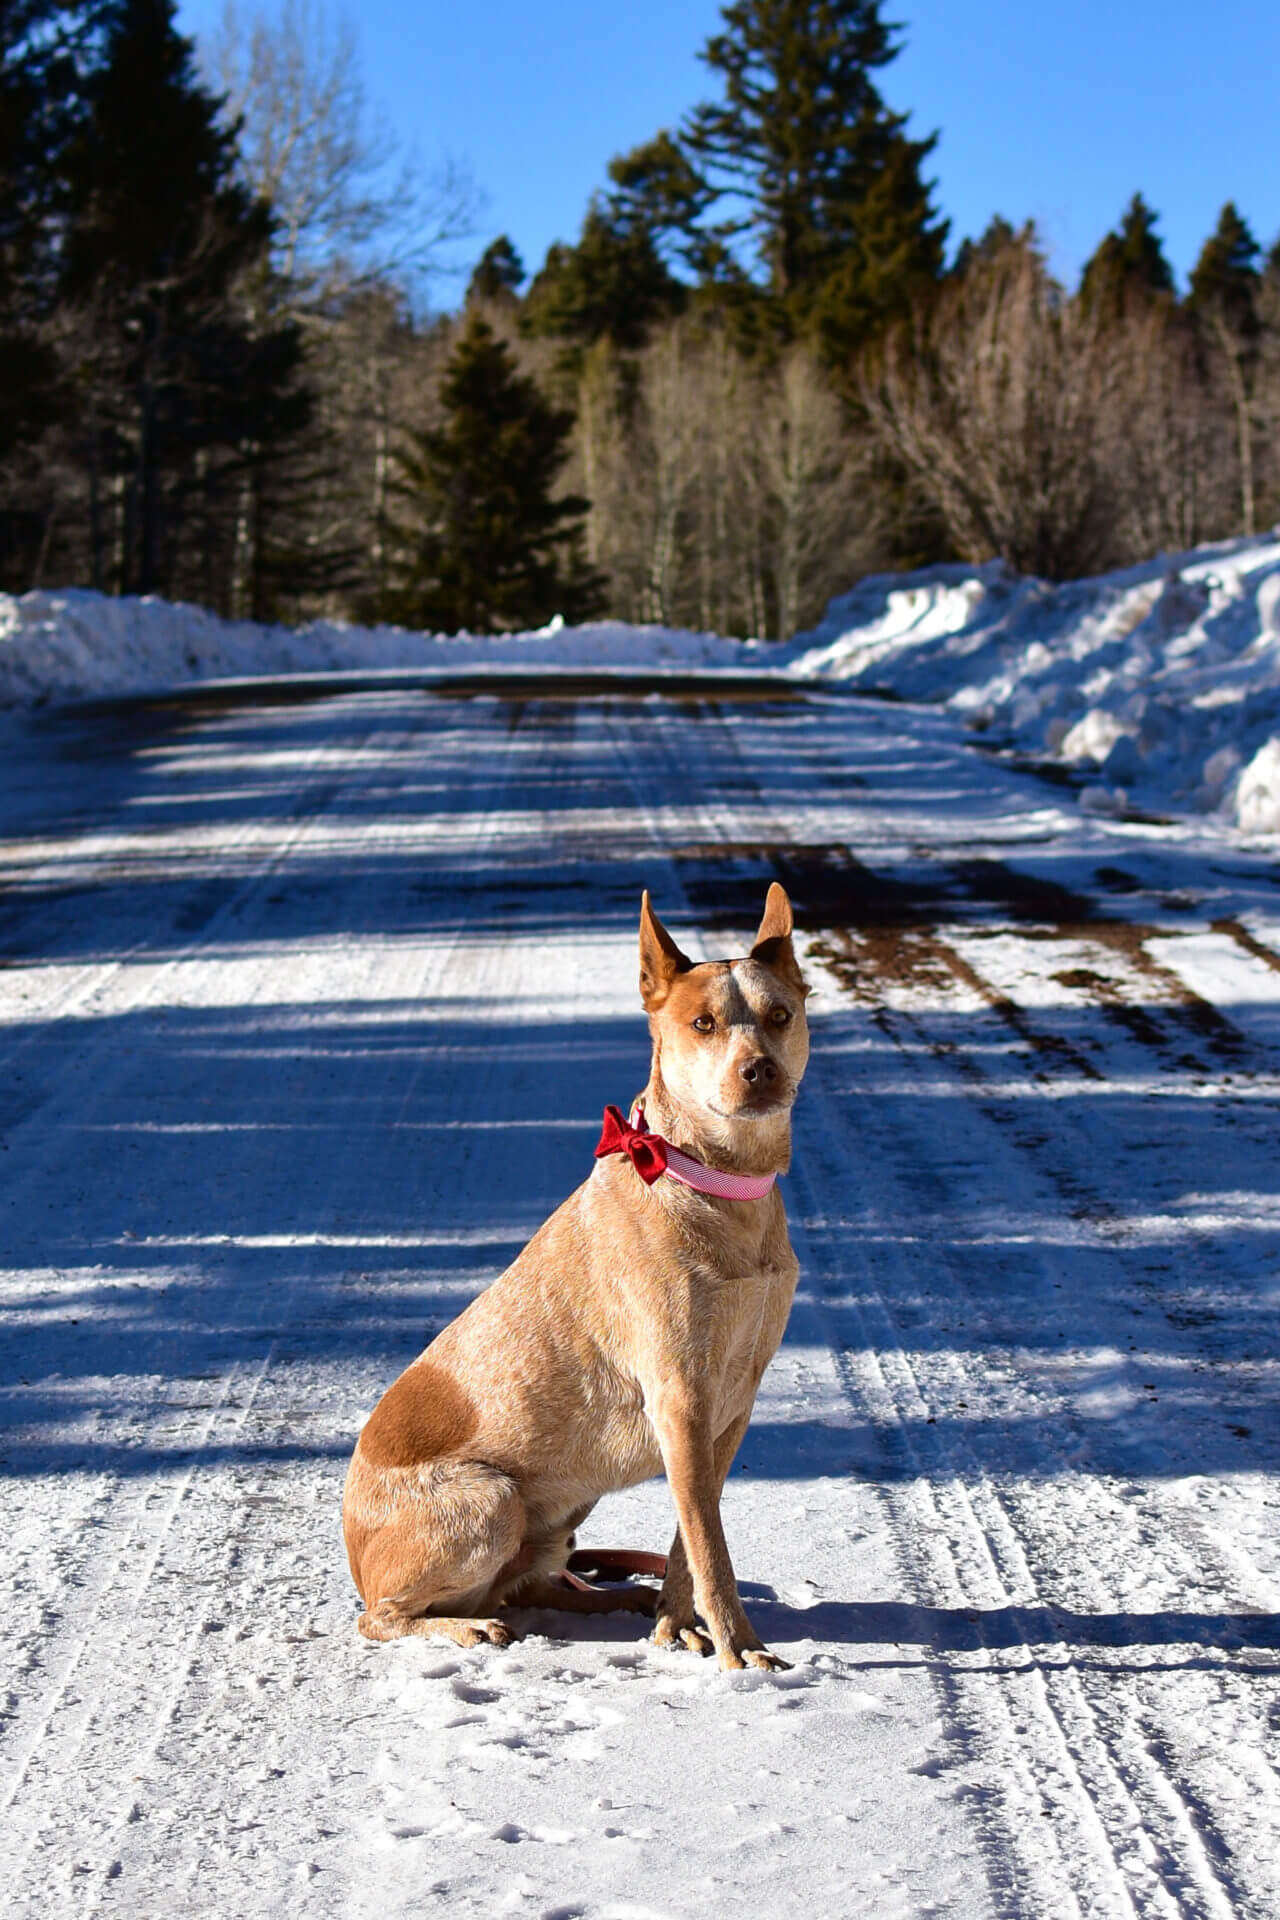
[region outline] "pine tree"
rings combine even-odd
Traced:
[[[20,589],[28,584],[45,517],[31,497],[13,455],[32,446],[45,429],[67,411],[71,396],[61,372],[48,328],[54,304],[61,162],[76,114],[78,73],[75,52],[83,9],[62,0],[9,0],[0,7],[0,462],[0,584]]]
[[[573,415],[547,403],[532,380],[518,373],[512,352],[478,313],[472,312],[448,361],[440,391],[441,422],[435,429],[408,435],[394,492],[404,514],[389,532],[399,551],[395,585],[383,612],[406,624],[440,630],[494,631],[540,625],[558,613],[570,622],[590,618],[604,609],[603,579],[582,558],[582,521],[590,503],[574,494],[554,498],[551,490],[566,460]]]
[[[38,323],[48,310],[55,193],[59,153],[65,141],[74,73],[70,60],[58,45],[57,31],[64,8],[54,0],[19,0],[0,9],[0,453],[37,429],[55,410],[53,393],[57,373],[51,352],[38,338]]]
[[[597,340],[606,339],[622,349],[639,348],[654,321],[678,313],[685,303],[686,291],[663,262],[652,226],[638,207],[596,195],[589,206],[577,244],[553,243],[527,294],[521,321],[531,335],[563,338],[573,343],[572,361]]]
[[[514,306],[521,286],[526,277],[524,265],[519,253],[507,235],[502,234],[488,246],[473,270],[466,291],[466,302],[469,306],[477,301],[495,305]]]
[[[220,103],[196,82],[192,45],[175,31],[173,0],[108,0],[102,60],[85,85],[86,115],[66,154],[68,215],[62,252],[61,297],[84,315],[85,363],[77,372],[87,402],[84,435],[90,487],[90,544],[93,583],[125,591],[173,591],[180,580],[184,525],[196,515],[207,539],[212,519],[235,517],[238,473],[267,459],[273,442],[296,431],[307,408],[295,384],[302,345],[288,324],[262,332],[253,326],[247,289],[267,271],[271,211],[235,181],[235,137],[218,123]]]
[[[994,215],[977,240],[967,238],[961,243],[948,276],[950,280],[962,279],[968,274],[1002,259],[1011,248],[1032,250],[1043,258],[1043,253],[1033,221],[1017,229],[1002,215]]]
[[[1174,290],[1173,274],[1155,229],[1158,217],[1138,192],[1134,194],[1123,216],[1119,230],[1108,233],[1084,267],[1079,295],[1084,308],[1105,318],[1119,318],[1134,301],[1172,297]]]
[[[1203,315],[1221,316],[1234,331],[1248,337],[1257,331],[1256,301],[1261,278],[1258,266],[1261,248],[1232,201],[1223,206],[1216,229],[1204,245],[1190,277],[1188,308]]]
[[[771,288],[795,329],[814,327],[832,355],[841,355],[908,309],[922,289],[936,283],[942,269],[947,224],[936,216],[921,170],[936,141],[908,139],[905,117],[888,111],[871,77],[897,54],[892,28],[880,18],[880,0],[736,0],[722,9],[726,30],[708,40],[702,59],[724,82],[724,101],[698,106],[684,128],[684,143],[715,200],[746,200],[746,218],[724,221],[718,231],[727,244],[750,233]]]
[[[1261,274],[1258,264],[1261,248],[1232,201],[1221,210],[1217,227],[1204,246],[1191,275],[1187,309],[1211,348],[1221,355],[1235,416],[1240,485],[1240,530],[1249,536],[1255,532],[1257,523],[1254,445],[1253,393],[1259,355]]]
[[[722,263],[723,250],[716,237],[700,224],[715,196],[680,142],[669,130],[662,130],[657,136],[615,159],[608,166],[613,188],[608,200],[618,223],[645,231],[655,253],[664,259],[669,252],[699,279],[716,279]]]

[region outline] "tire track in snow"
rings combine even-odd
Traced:
[[[73,1650],[48,1691],[25,1704],[39,1715],[32,1731],[20,1698],[10,1713],[7,1746],[18,1749],[0,1804],[9,1820],[8,1849],[24,1828],[17,1804],[24,1794],[40,1798],[32,1779],[33,1763],[50,1741],[55,1721],[65,1711],[79,1731],[74,1737],[78,1754],[104,1693],[119,1684],[114,1666],[84,1679],[85,1659],[100,1658],[110,1619],[133,1611],[161,1552],[195,1469],[189,1467],[174,1492],[108,1470],[82,1493],[79,1476],[69,1477],[55,1519],[67,1553],[98,1535],[89,1515],[109,1510],[120,1545],[104,1563],[94,1554],[87,1572],[73,1562],[63,1570],[58,1610],[59,1636],[72,1636]],[[245,858],[262,836],[252,828],[231,835],[225,851],[247,867],[242,882],[196,938],[183,942],[153,969],[140,964],[166,932],[153,927],[118,954],[63,983],[54,972],[53,992],[40,1003],[41,1024],[70,1019],[90,1023],[97,1007],[122,1020],[165,1003],[174,975],[205,951],[231,917],[241,914],[315,828],[315,818],[303,812],[284,841],[274,836],[259,864]],[[42,1138],[34,1142],[24,1171],[22,1138],[9,1138],[8,1203],[20,1214],[29,1210],[50,1177],[44,1154],[51,1136],[72,1135],[85,1114],[85,1077],[74,1076],[41,1107]],[[131,1053],[107,1039],[94,1049],[89,1098],[101,1107],[116,1104],[136,1067]],[[157,1380],[149,1396],[135,1403],[116,1439],[116,1454],[143,1443],[154,1427],[157,1404],[174,1393],[173,1381]],[[217,1386],[215,1404],[194,1445],[207,1447],[219,1431],[219,1416],[239,1387],[242,1369],[234,1368]],[[14,1856],[14,1872],[21,1869],[38,1843],[39,1826],[29,1824]],[[19,1026],[5,1062],[8,1072],[35,1035]],[[108,853],[99,881],[104,888],[120,876],[114,858]],[[56,883],[58,863],[50,860],[38,873]],[[127,1570],[141,1558],[145,1572],[134,1579]],[[67,1705],[71,1688],[87,1686],[88,1698],[81,1692]],[[261,1370],[253,1378],[254,1393],[261,1382]],[[21,1010],[29,1022],[34,1008]]]
[[[233,1455],[261,1404],[276,1346],[271,1327],[290,1323],[307,1293],[309,1274],[304,1261],[290,1284],[237,1303],[240,1341],[257,1347],[256,1329],[267,1334],[265,1349],[251,1366],[234,1366],[218,1385],[216,1405],[196,1439],[177,1450],[194,1456],[175,1484],[167,1476],[157,1488],[140,1476],[131,1495],[118,1480],[111,1491],[116,1520],[126,1532],[105,1576],[93,1582],[78,1606],[65,1608],[59,1627],[74,1636],[73,1652],[41,1699],[39,1719],[22,1743],[4,1799],[14,1882],[41,1855],[53,1871],[37,1881],[41,1898],[65,1899],[69,1856],[83,1854],[70,1883],[79,1910],[117,1904],[120,1845],[132,1823],[136,1797],[127,1774],[144,1768],[171,1727],[207,1632],[218,1624],[219,1596],[235,1584],[233,1568],[262,1513],[264,1473],[243,1479],[229,1513],[223,1476],[203,1472],[198,1455],[215,1443]],[[336,789],[328,782],[285,840],[273,837],[261,865],[251,869],[202,932],[156,971],[143,969],[123,1000],[127,1011],[163,1004],[174,970],[208,950],[232,917],[245,918],[277,872],[305,858],[308,843],[328,835]],[[171,1603],[161,1594],[148,1613],[148,1596],[162,1563],[199,1555],[210,1538],[221,1542],[216,1564],[202,1565],[201,1579],[210,1597],[190,1610],[190,1624],[176,1638],[164,1629]],[[449,938],[406,960],[413,978],[408,995],[429,1001],[444,987],[457,946],[466,937],[468,906],[464,887],[461,912]],[[470,864],[474,867],[489,851],[489,824],[499,817],[514,773],[509,751],[479,816]],[[115,1076],[94,1081],[99,1094],[119,1095],[133,1064],[117,1058]],[[280,960],[268,952],[254,967],[259,992],[270,993]],[[350,1164],[330,1203],[363,1186],[362,1176]],[[154,1407],[143,1406],[129,1423],[132,1432],[146,1432]],[[492,762],[473,761],[473,782],[492,781]],[[113,1627],[125,1619],[133,1630],[123,1647],[115,1643]],[[112,968],[116,972],[147,949],[146,938]],[[357,746],[349,787],[362,782]],[[401,1111],[413,1095],[412,1079],[398,1102]],[[288,1089],[277,1092],[288,1108]]]
[[[1057,1867],[1041,1894],[1061,1899],[1064,1881],[1092,1880],[1085,1893],[1089,1908],[1157,1915],[1191,1913],[1213,1920],[1236,1912],[1239,1887],[1222,1881],[1241,1862],[1216,1829],[1204,1797],[1174,1775],[1168,1751],[1133,1735],[1128,1725],[1107,1724],[1063,1646],[1061,1669],[1050,1668],[1028,1628],[1018,1653],[1033,1669],[1040,1695],[1041,1727],[1057,1733],[1047,1744],[1068,1779],[1074,1774],[1074,1822],[1059,1842]],[[924,1513],[902,1523],[903,1540],[951,1538],[949,1578],[969,1606],[997,1606],[1023,1628],[1019,1597],[1038,1607],[1040,1594],[1013,1513],[974,1454],[953,1439],[928,1451],[930,1502]],[[968,989],[978,1009],[993,1011],[1035,1055],[1036,1078],[1042,1074],[1045,1049],[1095,1079],[1098,1071],[1021,1012],[1006,983],[991,986],[974,966],[934,935],[925,938],[958,987]],[[876,1289],[881,1348],[903,1375],[893,1396],[896,1421],[903,1433],[927,1430],[926,1400],[885,1300],[899,1289],[893,1282]],[[1197,1030],[1216,1039],[1229,1025],[1161,967],[1140,959],[1137,970],[1182,1017],[1190,1009]],[[698,807],[699,831],[710,845],[743,837],[734,809],[714,803]],[[998,1732],[1006,1749],[1022,1743],[1030,1780],[1039,1776],[1041,1815],[1057,1810],[1045,1802],[1044,1741],[1018,1739],[1005,1714]],[[1118,923],[1106,950],[1140,951],[1142,941]],[[801,1131],[811,1137],[813,1101],[807,1088]],[[786,836],[767,822],[761,838],[783,846]],[[671,764],[690,765],[694,756],[675,751]],[[1081,1872],[1091,1854],[1099,1863],[1094,1876]],[[962,1299],[964,1282],[952,1275],[952,1291]],[[1048,1469],[1062,1465],[1057,1452],[1046,1459]],[[714,786],[716,769],[705,768],[706,785]],[[1009,1662],[992,1660],[993,1669],[1008,1671]],[[1257,1580],[1249,1599],[1263,1600]],[[920,1143],[908,1141],[907,1160]]]
[[[902,1310],[919,1291],[912,1252],[901,1241],[901,1224],[929,1206],[926,1182],[985,1155],[987,1181],[1013,1180],[1014,1192],[1043,1215],[1062,1215],[1065,1194],[1050,1178],[1060,1103],[1038,1163],[1024,1123],[1028,1099],[1041,1100],[1044,1056],[1023,1061],[995,1088],[975,1077],[986,1055],[1008,1056],[996,1009],[952,968],[942,1001],[962,1006],[987,1039],[974,1055],[930,1051],[942,1039],[929,1015],[935,983],[918,981],[924,1009],[907,1004],[892,1017],[894,1056],[909,1064],[922,1106],[930,1085],[961,1083],[965,1103],[947,1102],[954,1117],[938,1132],[904,1125],[913,1094],[903,1090],[895,1138],[864,1138],[844,1080],[852,1056],[856,1099],[874,1090],[877,1067],[850,1051],[861,1025],[838,1009],[830,1024],[841,1051],[818,1052],[802,1110],[796,1181],[814,1193],[840,1194],[852,1167],[867,1166],[866,1204],[828,1227],[818,1206],[810,1204],[809,1275],[829,1271],[828,1307],[850,1405],[860,1417],[878,1409],[886,1474],[880,1497],[895,1516],[899,1554],[924,1607],[1002,1612],[1010,1635],[975,1647],[943,1644],[940,1658],[925,1656],[952,1726],[968,1743],[968,1758],[956,1775],[987,1834],[994,1903],[1008,1913],[1218,1913],[1217,1884],[1240,1854],[1239,1837],[1222,1853],[1214,1827],[1220,1800],[1212,1774],[1182,1747],[1157,1680],[1089,1674],[1068,1633],[1054,1641],[1047,1632],[1059,1592],[1047,1562],[1069,1536],[1070,1509],[1049,1503],[1042,1514],[993,1465],[977,1427],[955,1434],[940,1416],[958,1401],[993,1390],[974,1368],[996,1363],[1026,1372],[993,1318],[988,1343],[959,1342],[945,1365],[929,1358]],[[786,774],[781,771],[801,735],[763,713],[749,725],[716,714],[634,707],[593,717],[571,744],[577,760],[607,739],[635,794],[637,825],[618,823],[616,859],[647,859],[650,832],[670,863],[672,883],[689,886],[691,867],[679,851],[694,831],[709,845],[795,842],[800,821],[805,842],[819,848],[841,818],[818,753]],[[130,1738],[171,1744],[167,1762],[189,1780],[193,1819],[228,1850],[219,1871],[225,1905],[235,1907],[234,1875],[254,1853],[253,1823],[272,1826],[272,1786],[238,1787],[232,1811],[207,1804],[205,1779],[223,1761],[210,1707],[219,1661],[200,1666],[200,1641],[169,1650],[159,1597],[145,1640],[124,1655],[146,1698],[138,1703]],[[168,1533],[160,1533],[161,1560],[180,1578],[193,1577],[181,1564],[210,1532],[226,1535],[226,1557],[194,1576],[216,1593],[220,1580],[241,1604],[248,1588],[262,1605],[297,1603],[299,1576],[245,1570],[256,1542],[277,1543],[283,1516],[250,1505],[271,1482],[258,1471],[215,1499],[211,1475],[177,1511]],[[56,1814],[63,1853],[85,1834],[97,1787],[109,1823],[99,1857],[100,1873],[74,1893],[106,1910],[137,1911],[137,1879],[130,1880],[131,1796],[122,1762],[104,1735],[87,1774]],[[1081,1126],[1069,1153],[1074,1198],[1095,1201],[1097,1218],[1077,1223],[1078,1243],[1125,1245],[1123,1211],[1108,1200],[1086,1151],[1093,1132]],[[1063,1439],[1017,1456],[1063,1478],[1066,1435],[1074,1446],[1084,1429],[1069,1419],[1070,1397],[1039,1378],[1016,1404],[1060,1422]],[[357,1173],[342,1166],[331,1201],[334,1217],[376,1233],[381,1222],[374,1201],[361,1202]],[[977,1311],[971,1277],[958,1253],[940,1262],[940,1299],[971,1325]],[[1048,1325],[1052,1280],[996,1244],[987,1255],[1033,1289],[1028,1309]],[[248,1911],[307,1909],[305,1886],[284,1900],[278,1866],[257,1883]],[[477,989],[517,994],[510,956],[495,944],[481,960]],[[253,1407],[228,1409],[247,1426],[257,1411],[272,1412],[288,1383],[265,1361]],[[109,1673],[112,1608],[105,1609],[90,1655],[107,1701],[123,1676]],[[786,787],[790,831],[783,832],[760,796],[753,770],[759,765]],[[295,1274],[261,1322],[263,1334],[307,1301],[307,1270]],[[536,860],[528,827],[498,829],[491,810],[480,833],[504,840],[511,861]],[[851,1247],[865,1265],[857,1309],[867,1317],[862,1338],[846,1337]],[[589,834],[606,829],[575,825],[571,814],[564,825],[567,858],[590,858]],[[725,853],[714,872],[747,878],[758,896],[759,866]],[[1119,1498],[1097,1481],[1136,1554],[1155,1557],[1127,1521]],[[67,1887],[50,1870],[40,1882],[41,1898],[56,1911],[66,1907]],[[1237,1892],[1239,1913],[1269,1912],[1252,1884]],[[55,1758],[58,1784],[72,1779],[83,1749]],[[183,1889],[187,1905],[210,1907],[208,1884]],[[412,958],[405,960],[406,991],[429,989],[437,974],[411,981]],[[1254,1767],[1248,1781],[1265,1809],[1266,1775]],[[316,1762],[316,1806],[326,1799],[324,1765]],[[317,1500],[330,1498],[323,1474],[308,1481]],[[1075,1604],[1084,1609],[1090,1597],[1076,1568]],[[1028,1033],[1038,1032],[1045,1016],[1023,1009]],[[483,1067],[470,1067],[463,1091],[471,1098]],[[655,782],[655,746],[660,744],[667,775]],[[1014,1112],[1010,1123],[989,1120],[1001,1103]],[[124,1876],[109,1879],[114,1855],[124,1859]],[[1019,1004],[1016,985],[990,989]],[[1184,1777],[1171,1798],[1165,1788],[1180,1768]],[[158,1852],[161,1866],[178,1858],[171,1846]],[[315,1579],[315,1528],[306,1543]],[[713,934],[695,899],[693,920]],[[1229,1590],[1241,1580],[1239,1568],[1225,1575]],[[502,1061],[503,1073],[536,1069]],[[248,1723],[259,1735],[266,1722],[260,1714]],[[691,781],[702,797],[685,805]],[[896,1233],[892,1259],[883,1248]],[[313,1910],[336,1911],[331,1899]]]
[[[1063,1737],[1057,1715],[1047,1714],[1031,1739],[1016,1731],[1006,1711],[987,1729],[1016,1777],[1005,1788],[1017,1801],[1007,1806],[996,1844],[1003,1853],[1022,1822],[1045,1813],[1044,1733],[1050,1733],[1049,1750],[1068,1784],[1069,1832],[1054,1835],[1057,1852],[1049,1859],[1042,1847],[1020,1858],[1016,1888],[1001,1889],[1009,1859],[992,1858],[989,1864],[993,1893],[1003,1911],[1137,1915],[1077,1758]],[[679,847],[689,839],[689,817],[693,814],[699,841],[708,846],[742,842],[745,828],[778,846],[787,838],[758,802],[753,817],[744,823],[741,810],[715,800],[718,768],[707,765],[709,728],[693,743],[677,744],[671,736],[685,727],[663,712],[651,716],[674,781],[678,770],[698,767],[702,789],[693,798],[686,785],[678,813],[678,833],[655,810],[650,829],[671,857],[674,877],[680,885]],[[943,1593],[908,1551],[910,1541],[941,1533],[947,1524],[934,1495],[923,1483],[924,1511],[905,1516],[899,1503],[890,1503],[901,1555],[929,1596],[968,1607],[990,1604],[990,1588],[975,1593],[963,1577],[953,1548],[947,1558]],[[886,1324],[881,1342],[863,1342],[868,1355],[877,1350],[881,1391],[891,1399],[894,1423],[904,1434],[911,1409],[889,1388],[885,1366],[901,1365],[919,1403],[919,1394],[897,1330]],[[796,1120],[799,1150],[792,1180],[803,1191],[806,1150],[835,1137],[811,1118],[821,1072],[819,1048]],[[946,1686],[940,1686],[951,1724],[973,1737],[972,1720]],[[793,1222],[793,1235],[812,1272],[815,1258],[800,1218]],[[628,741],[614,741],[615,757],[626,763]],[[836,1352],[837,1370],[849,1385],[845,1354]],[[827,1169],[837,1180],[847,1163],[843,1155]],[[806,1214],[819,1218],[810,1190]],[[642,791],[633,774],[633,794],[643,804]],[[866,1404],[862,1394],[852,1396],[859,1411]],[[1064,1798],[1059,1790],[1054,1803],[1062,1811]],[[690,902],[691,918],[698,923],[698,909]],[[1013,1895],[1013,1905],[1006,1904],[1001,1892]],[[1170,1904],[1162,1913],[1173,1916],[1177,1909]],[[987,1822],[989,1844],[995,1839]]]
[[[113,957],[74,979],[65,990],[54,969],[53,992],[38,1005],[42,1023],[70,1019],[84,1020],[87,1032],[96,1006],[114,1021],[166,1005],[174,976],[209,947],[230,919],[245,912],[279,868],[313,835],[333,791],[329,786],[309,812],[304,796],[296,823],[283,841],[273,835],[260,862],[247,862],[242,882],[196,937],[173,946],[164,929],[150,928]],[[108,1037],[94,1049],[91,1072],[69,1077],[42,1107],[44,1138],[24,1157],[22,1138],[9,1137],[6,1191],[10,1206],[20,1215],[29,1212],[50,1177],[41,1149],[50,1133],[72,1135],[84,1116],[86,1095],[100,1107],[114,1106],[135,1070],[133,1057]],[[119,1478],[99,1479],[88,1503],[61,1513],[72,1535],[84,1532],[87,1512],[109,1500],[118,1526],[124,1519],[126,1536],[104,1579],[77,1584],[87,1609],[64,1619],[65,1626],[81,1633],[80,1621],[95,1619],[123,1561],[155,1531],[145,1513],[158,1505],[156,1495],[140,1478],[131,1496]],[[173,1391],[173,1381],[157,1381],[152,1399],[137,1407],[120,1439],[127,1450],[153,1427],[156,1403]],[[225,851],[239,862],[264,837],[253,827],[231,835]],[[99,879],[103,888],[119,877],[115,864],[107,858]],[[160,941],[167,956],[151,969],[141,963]],[[326,759],[326,749],[319,748],[302,762],[301,773]],[[219,1407],[235,1389],[234,1371],[221,1385]],[[29,1044],[33,1036],[20,1025],[16,1028],[17,1050]],[[56,860],[40,870],[52,881],[59,877]],[[123,986],[108,999],[106,988],[117,979]],[[12,1074],[14,1049],[5,1057],[6,1070]],[[14,976],[0,976],[0,987],[11,985]],[[77,1658],[87,1642],[82,1631]],[[131,1497],[132,1511],[126,1516],[123,1508]],[[181,920],[182,900],[177,900],[176,915]],[[200,1437],[207,1442],[212,1420]],[[27,1022],[35,1009],[21,1010]],[[207,868],[208,853],[198,863]]]
[[[1084,1712],[1092,1716],[1100,1738],[1109,1745],[1114,1765],[1125,1779],[1151,1841],[1158,1849],[1158,1870],[1179,1903],[1180,1912],[1235,1913],[1241,1891],[1238,1876],[1248,1859],[1248,1848],[1229,1846],[1208,1812],[1205,1799],[1167,1764],[1167,1746],[1160,1764],[1152,1761],[1145,1741],[1133,1737],[1129,1726],[1103,1726],[1101,1717],[1106,1705],[1088,1701],[1082,1680],[1076,1680],[1068,1711],[1077,1728]],[[981,1489],[979,1530],[985,1530],[990,1543],[1002,1539],[1019,1575],[1031,1571],[1019,1547],[1022,1520],[995,1489],[979,1462],[955,1435],[937,1452],[936,1472],[952,1470]],[[1089,1153],[1107,1163],[1105,1150],[1099,1157],[1097,1133],[1085,1132],[1076,1143],[1077,1152],[1066,1156],[1073,1198],[1087,1191]],[[1196,1558],[1203,1574],[1226,1592],[1240,1587],[1203,1538],[1196,1542]],[[1075,1424],[1068,1409],[1054,1409],[1055,1418],[1068,1430],[1057,1448],[1042,1457],[1046,1475],[1069,1458],[1073,1448],[1066,1443]],[[1254,1569],[1243,1596],[1245,1604],[1273,1611],[1274,1594]],[[1055,1156],[1072,1145],[1072,1107],[1081,1103],[1066,1103],[1066,1118],[1059,1114],[1051,1139]],[[903,1145],[902,1159],[945,1154],[945,1145],[913,1136]],[[880,1284],[880,1298],[892,1298],[910,1283],[910,1276],[902,1273]],[[921,1196],[903,1191],[889,1213],[904,1218]],[[1062,1676],[1047,1674],[1046,1686],[1061,1699],[1068,1685]],[[1102,1611],[1106,1607],[1106,1590],[1099,1585],[1089,1597]],[[1233,1883],[1223,1886],[1219,1877],[1225,1869]],[[1114,1165],[1124,1163],[1117,1141]],[[952,1285],[962,1294],[964,1284],[955,1278]],[[1144,1551],[1149,1566],[1155,1559],[1149,1548]],[[1007,992],[1009,983],[1003,981],[995,993]],[[1255,1910],[1266,1912],[1265,1896]],[[883,1106],[877,1124],[885,1125]],[[1010,1584],[1014,1597],[1020,1582]]]
[[[1190,1911],[1202,1911],[1214,1878],[1225,1876],[1222,1911],[1268,1911],[1278,1892],[1255,1843],[1267,1824],[1254,1805],[1244,1825],[1231,1832],[1232,1799],[1207,1795],[1192,1777],[1172,1763],[1178,1737],[1166,1720],[1164,1737],[1138,1738],[1132,1728],[1168,1711],[1168,1701],[1144,1706],[1140,1677],[1129,1682],[1131,1719],[1116,1719],[1107,1700],[1094,1700],[1093,1712],[1114,1722],[1108,1732],[1118,1762],[1141,1794],[1154,1838],[1165,1837],[1164,1872]],[[1235,1605],[1269,1617],[1276,1612],[1276,1588],[1240,1549],[1224,1555],[1220,1540],[1196,1524],[1194,1514],[1179,1527],[1162,1526],[1163,1551],[1148,1540],[1138,1550],[1149,1574],[1164,1568],[1165,1587],[1177,1588],[1171,1549],[1181,1550],[1200,1588],[1220,1595],[1220,1606]],[[1099,1170],[1125,1167],[1124,1142],[1096,1115],[1088,1128],[1079,1124],[1079,1102],[1067,1102],[1050,1137],[1056,1163],[1045,1169],[1046,1139],[1032,1136],[1030,1159],[1061,1188],[1065,1172],[1071,1198],[1089,1195]],[[1055,1407],[1053,1417],[1062,1434],[1055,1456],[1062,1462],[1087,1450],[1087,1443],[1072,1441],[1081,1431],[1072,1406]],[[1126,1236],[1121,1210],[1098,1198],[1088,1210],[1101,1219],[1118,1250],[1124,1253]],[[1108,1599],[1105,1583],[1093,1583],[1084,1602],[1105,1611]],[[1024,1496],[1014,1509],[1016,1525],[1026,1532],[1029,1519],[1028,1502]],[[1199,1858],[1188,1888],[1185,1865],[1188,1847]],[[1275,1784],[1272,1776],[1264,1799],[1277,1814]],[[1044,1472],[1052,1471],[1055,1454],[1045,1454]],[[1133,1276],[1136,1289],[1144,1284],[1141,1272]],[[1050,1541],[1040,1541],[1041,1563]]]

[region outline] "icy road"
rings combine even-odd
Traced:
[[[663,698],[564,679],[449,694],[410,685],[251,692],[11,721],[0,760],[4,1683],[0,1725],[0,1906],[44,1916],[527,1915],[537,1920],[889,1920],[896,1915],[1259,1917],[1280,1913],[1280,1417],[1275,1398],[1280,1281],[1280,873],[1263,850],[1200,827],[1082,819],[1072,795],[983,757],[946,718],[834,695],[676,685]],[[642,1085],[647,1054],[633,955],[641,886],[696,955],[740,951],[773,876],[793,892],[814,994],[815,1043],[786,1194],[803,1271],[797,1307],[725,1496],[726,1525],[750,1613],[793,1672],[737,1675],[645,1645],[643,1620],[527,1614],[509,1652],[359,1641],[337,1516],[353,1436],[383,1387],[588,1171],[601,1109]],[[659,1481],[601,1505],[584,1541],[663,1548],[672,1524]]]

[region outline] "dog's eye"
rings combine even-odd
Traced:
[[[695,1030],[705,1034],[714,1031],[715,1025],[714,1018],[707,1014],[701,1014],[693,1020],[692,1025]]]
[[[788,1023],[791,1018],[790,1010],[781,1005],[776,1005],[770,1010],[769,1019],[775,1025],[780,1027]]]

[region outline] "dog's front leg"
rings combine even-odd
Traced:
[[[653,1638],[656,1645],[681,1647],[703,1654],[712,1652],[711,1642],[696,1625],[693,1581],[682,1533],[678,1526],[668,1556],[667,1572],[664,1579]],[[716,1438],[714,1452],[716,1501],[718,1505],[729,1470],[749,1423],[751,1409],[749,1408]]]
[[[696,1625],[692,1576],[685,1551],[682,1533],[677,1525],[667,1558],[667,1566],[657,1610],[653,1639],[657,1646],[683,1647],[705,1655],[712,1651],[711,1643]]]
[[[722,1667],[736,1669],[748,1665],[776,1671],[787,1664],[766,1650],[750,1625],[741,1604],[720,1517],[719,1504],[723,1480],[746,1425],[745,1417],[723,1433],[720,1446],[712,1441],[709,1417],[686,1395],[665,1392],[651,1415],[677,1513],[679,1530],[668,1569],[655,1637],[659,1644],[701,1645],[687,1600],[687,1584],[691,1578],[693,1600],[708,1628]],[[724,1469],[717,1472],[719,1453],[724,1459]]]

